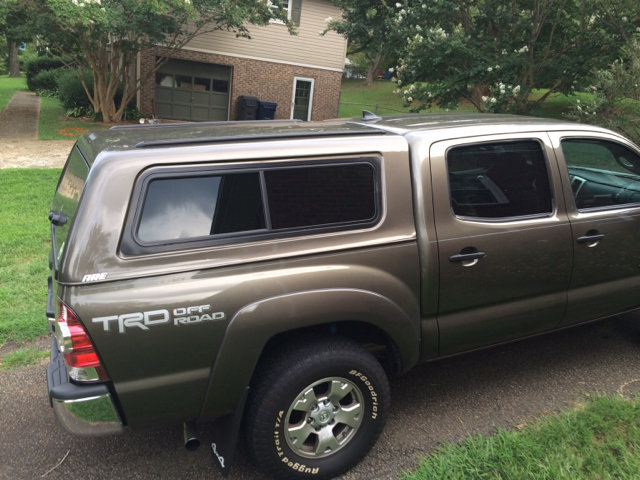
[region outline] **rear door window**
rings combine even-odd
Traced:
[[[446,157],[450,192],[451,207],[456,216],[498,220],[507,218],[551,214],[554,209],[546,158],[538,141],[524,140],[498,143],[487,143],[456,147],[449,150]]]

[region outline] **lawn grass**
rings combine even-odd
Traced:
[[[31,347],[25,347],[4,356],[0,362],[0,370],[12,370],[26,365],[37,364],[45,358],[49,357],[50,353],[47,351],[39,350],[38,348],[30,346]]]
[[[19,90],[27,90],[26,81],[24,77],[13,78],[6,75],[0,75],[0,111],[2,111],[9,101],[15,92]]]
[[[41,140],[75,140],[82,134],[90,131],[109,128],[112,125],[101,123],[91,122],[84,119],[73,118],[64,116],[64,109],[58,98],[42,97],[41,99],[38,138]]]
[[[371,87],[366,87],[364,80],[358,79],[343,79],[341,89],[340,111],[338,116],[345,117],[360,116],[363,109],[382,115],[384,114],[409,113],[409,106],[404,104],[402,97],[392,92],[398,88],[396,84],[388,80],[376,80]],[[550,95],[542,104],[531,113],[537,116],[562,119],[564,114],[578,99],[584,102],[589,101],[593,98],[592,94],[579,92],[571,97],[558,93]],[[463,101],[455,111],[462,112],[477,113],[476,109],[470,104]],[[531,96],[532,100],[539,99],[547,92],[543,90],[535,90]],[[435,107],[424,112],[445,112],[445,110]]]
[[[538,106],[534,108],[531,114],[537,116],[549,118],[566,119],[565,115],[578,100],[584,103],[589,102],[593,100],[593,94],[582,92],[577,92],[570,97],[561,93],[554,93],[548,96],[544,102]],[[533,90],[530,99],[535,100],[540,99],[548,90]]]
[[[521,431],[507,431],[502,429],[490,437],[474,436],[458,445],[446,445],[422,461],[416,472],[403,474],[401,480],[464,480],[468,479],[505,480],[581,480],[604,479],[640,479],[640,402],[627,400],[620,397],[597,397],[581,407],[557,416],[545,418]]]
[[[364,80],[360,79],[342,79],[339,117],[346,117],[361,116],[363,108],[379,115],[386,114],[409,113],[409,107],[405,106],[401,97],[392,92],[398,87],[395,83],[387,80],[376,80],[371,87],[367,87]]]
[[[389,115],[405,113],[410,113],[410,106],[405,104],[401,96],[394,93],[398,86],[389,80],[375,80],[371,87],[367,87],[364,80],[360,79],[343,79],[341,87],[341,92],[339,117],[360,117],[362,114],[362,110],[368,110],[379,115]],[[456,112],[475,112],[476,110],[469,104],[462,102]],[[433,107],[425,112],[442,113],[447,111],[437,107]]]
[[[47,293],[48,255],[50,247],[50,226],[48,220],[48,211],[60,173],[60,169],[2,169],[0,173],[0,277],[2,281],[0,285],[0,346],[8,340],[23,342],[40,337],[48,332],[45,310]]]

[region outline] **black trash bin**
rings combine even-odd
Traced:
[[[272,120],[275,118],[275,114],[277,106],[277,103],[271,102],[266,102],[260,101],[259,105],[257,117],[258,120]]]
[[[256,120],[260,102],[257,97],[245,96],[240,96],[238,103],[238,120]]]

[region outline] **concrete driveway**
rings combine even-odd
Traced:
[[[637,391],[640,380],[640,315],[634,314],[623,318],[590,325],[417,367],[408,374],[392,382],[393,407],[386,428],[374,449],[359,465],[343,476],[343,480],[394,479],[404,470],[413,468],[421,455],[426,455],[443,442],[457,442],[474,433],[489,434],[498,426],[513,428],[554,412],[568,409],[593,394]],[[47,399],[44,364],[0,373],[0,478],[23,479],[41,478],[130,479],[213,479],[222,478],[214,465],[207,447],[210,437],[205,428],[201,433],[202,446],[195,452],[187,452],[182,446],[180,426],[158,426],[104,438],[80,438],[71,436],[57,425]],[[251,464],[241,445],[229,480],[263,479],[267,477]],[[42,476],[57,465],[67,455],[64,461],[47,475]]]

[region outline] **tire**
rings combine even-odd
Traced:
[[[258,466],[265,469],[278,479],[318,479],[331,478],[354,466],[372,447],[384,426],[390,402],[389,387],[386,375],[380,364],[372,355],[357,344],[341,337],[328,336],[306,341],[299,341],[294,345],[278,350],[277,354],[265,360],[254,377],[245,419],[245,435],[249,452]]]

